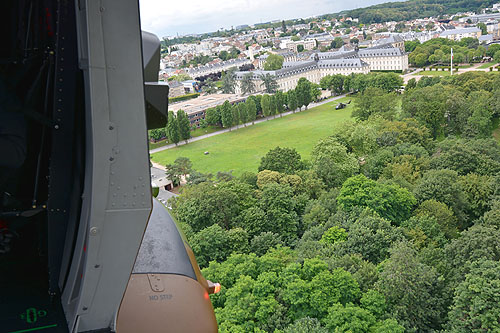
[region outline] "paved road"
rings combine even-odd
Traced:
[[[150,154],[152,154],[166,150],[178,146],[185,145],[185,144],[201,140],[206,138],[225,133],[230,131],[230,129],[224,129],[219,131],[191,138],[186,141],[179,142],[177,145],[173,144],[168,145],[157,148],[150,150]],[[337,100],[341,98],[346,97],[346,94],[344,94],[315,103],[311,103],[308,107],[309,108],[315,107],[321,105]],[[255,121],[255,123],[260,123],[268,120],[269,119],[274,119],[274,115],[273,117],[262,118]],[[294,112],[290,111],[282,114],[284,116],[292,114]],[[231,128],[231,130],[237,130],[237,126]],[[246,124],[247,126],[252,125],[252,122]],[[245,125],[238,125],[239,128]]]

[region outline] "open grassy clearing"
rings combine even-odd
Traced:
[[[423,71],[419,72],[412,75],[425,76],[448,76],[450,75],[450,71]],[[456,73],[456,71],[453,72]]]
[[[487,62],[489,63],[485,63],[478,67],[478,69],[485,69],[490,67],[496,65],[496,62]]]
[[[260,160],[269,150],[277,146],[294,148],[302,155],[303,159],[309,159],[313,147],[319,139],[326,137],[331,134],[334,125],[349,119],[353,108],[352,103],[344,110],[335,110],[335,106],[340,102],[345,102],[351,99],[346,97],[305,111],[268,121],[227,133],[222,134],[157,153],[152,155],[152,160],[163,165],[173,162],[178,156],[188,157],[193,163],[193,169],[206,173],[215,173],[219,171],[233,171],[233,175],[240,175],[245,171],[257,171]],[[210,153],[204,156],[205,151]]]
[[[500,118],[495,118],[493,122],[493,136],[497,141],[499,145],[500,143]]]
[[[191,131],[191,137],[195,137],[219,131],[221,128],[209,126],[210,127],[204,128],[198,128],[194,130]],[[170,144],[168,140],[166,140],[168,139],[162,140],[155,143],[149,141],[149,150],[155,149],[166,145]]]

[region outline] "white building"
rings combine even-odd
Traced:
[[[373,48],[349,51],[344,49],[333,52],[314,53],[306,61],[284,62],[282,70],[268,71],[258,70],[250,72],[236,72],[236,79],[238,83],[235,92],[241,95],[240,83],[244,76],[251,72],[258,93],[264,90],[262,76],[268,74],[274,76],[278,84],[278,89],[282,91],[287,91],[295,88],[299,79],[303,77],[314,83],[319,83],[322,77],[336,74],[349,75],[353,73],[361,73],[366,74],[372,71],[398,71],[405,72],[408,68],[408,55],[399,48],[392,47],[391,44],[386,44],[379,48]]]
[[[476,27],[469,27],[471,28],[466,28],[447,30],[443,31],[440,35],[441,38],[445,38],[450,39],[455,41],[459,41],[464,38],[479,38],[481,35],[481,29],[480,29]]]
[[[297,53],[298,51],[298,46],[301,45],[304,47],[304,50],[311,50],[315,48],[316,46],[316,41],[313,39],[305,39],[307,40],[293,41],[291,40],[284,42],[283,41],[280,45],[281,48],[290,50],[291,51]],[[281,46],[284,45],[284,47]]]
[[[409,69],[408,59],[408,55],[399,48],[370,48],[368,49],[359,49],[358,55],[362,60],[370,65],[370,70],[385,71],[399,71],[404,72]]]

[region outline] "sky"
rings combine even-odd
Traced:
[[[222,28],[229,29],[233,26],[248,24],[248,25],[275,20],[284,20],[296,18],[306,18],[312,16],[330,13],[335,13],[343,10],[364,7],[380,3],[389,2],[387,0],[264,0],[145,0],[140,0],[142,30],[154,33],[160,37],[210,32],[216,31]]]

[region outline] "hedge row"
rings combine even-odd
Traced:
[[[188,94],[175,97],[169,98],[169,103],[173,103],[187,100],[195,98],[199,96],[201,94],[199,93],[190,93],[192,94]]]

